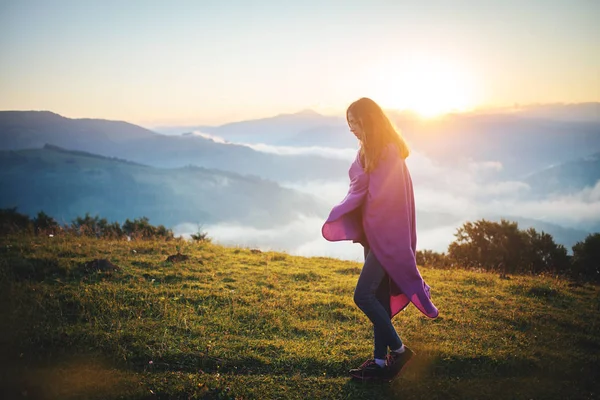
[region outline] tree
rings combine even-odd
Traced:
[[[475,222],[468,222],[459,227],[455,235],[457,239],[449,245],[448,256],[461,266],[482,268],[488,270],[499,268],[502,273],[509,273],[524,272],[538,274],[543,272],[564,273],[568,271],[569,261],[566,249],[563,245],[557,245],[551,235],[544,232],[539,233],[533,228],[523,231],[519,230],[517,223],[502,219],[499,223],[483,219]]]
[[[0,234],[7,234],[26,231],[30,233],[33,227],[29,216],[17,212],[17,207],[12,208],[0,209]]]
[[[587,236],[583,242],[579,242],[572,247],[573,253],[573,272],[576,277],[595,282],[600,282],[600,233],[595,233]]]
[[[103,229],[102,236],[103,238],[114,239],[119,239],[125,237],[125,232],[124,234],[123,230],[118,222],[114,222],[111,224],[107,224]]]
[[[418,250],[416,254],[416,260],[418,265],[433,267],[438,268],[443,268],[448,267],[450,263],[449,263],[445,254],[432,251],[433,250]]]
[[[568,271],[569,261],[566,248],[561,245],[557,245],[551,235],[544,232],[538,233],[534,228],[530,228],[525,232],[527,245],[527,249],[524,260],[528,272],[536,274],[543,272],[551,272],[557,274],[562,274]]]
[[[174,236],[172,230],[168,229],[163,225],[155,226],[151,225],[147,216],[131,221],[127,219],[122,227],[124,233],[133,239],[146,239],[163,238],[167,240],[173,239]]]
[[[99,216],[91,217],[87,212],[84,217],[77,217],[72,223],[71,227],[81,235],[96,237],[100,237],[102,233],[102,226],[105,226],[107,223],[106,219],[100,220]]]
[[[199,223],[198,228],[198,229],[196,233],[191,234],[191,239],[195,241],[196,242],[211,242],[212,238],[208,237],[208,233],[202,230],[202,227]]]
[[[475,222],[467,222],[457,229],[455,234],[456,240],[449,245],[448,256],[459,265],[493,270],[502,264],[508,272],[515,272],[522,261],[524,255],[523,251],[526,242],[524,234],[519,230],[517,222],[510,222],[502,219],[500,223],[483,219]]]
[[[53,218],[48,215],[43,211],[39,211],[37,215],[33,220],[33,224],[36,234],[51,234],[56,235],[59,230],[61,229],[59,225]]]

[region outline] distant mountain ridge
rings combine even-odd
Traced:
[[[388,114],[414,149],[437,161],[451,166],[459,160],[496,161],[502,163],[503,169],[500,174],[505,178],[518,179],[551,166],[589,155],[600,150],[600,103],[583,103],[579,104],[550,104],[446,115],[435,119],[423,119],[410,112],[389,110]],[[314,112],[306,116],[300,113],[232,123],[219,126],[198,126],[185,128],[218,136],[231,142],[260,143],[291,146],[324,146],[340,148],[356,147],[356,139],[350,134],[344,116],[322,116]]]
[[[45,144],[42,149],[44,150],[48,150],[68,155],[72,155],[93,158],[115,162],[128,164],[133,165],[146,167],[147,165],[134,162],[129,160],[113,157],[109,157],[101,155],[96,154],[89,152],[77,150],[71,150],[67,149],[57,146],[49,144]]]
[[[547,194],[558,193],[562,194],[579,192],[585,188],[592,188],[600,182],[600,151],[593,154],[543,169],[526,177],[524,181],[532,188],[534,193],[545,193]]]
[[[276,115],[276,116],[229,123],[217,126],[203,125],[193,125],[156,128],[157,132],[172,134],[181,134],[193,131],[198,131],[218,136],[231,141],[239,141],[244,142],[244,138],[251,138],[254,143],[259,142],[271,144],[283,144],[300,132],[316,128],[321,126],[336,125],[343,121],[343,118],[334,116],[325,116],[311,110],[304,110],[297,113]]]
[[[580,121],[557,121],[546,119],[528,118],[514,114],[499,115],[452,116],[427,123],[421,123],[405,128],[406,136],[416,149],[441,162],[448,163],[460,158],[478,161],[498,161],[502,163],[504,176],[519,178],[549,166],[586,156],[596,151],[600,151],[600,122]]]
[[[577,121],[600,122],[600,102],[587,102],[583,103],[554,103],[548,104],[526,105],[518,107],[511,112],[522,115],[526,117],[541,118],[566,121]]]
[[[241,145],[219,143],[199,136],[178,137],[162,135],[129,123],[114,121],[79,119],[69,119],[50,112],[22,111],[1,111],[0,116],[0,150],[12,150],[40,148],[47,144],[75,150],[85,151],[109,157],[115,157],[157,167],[173,168],[194,165],[209,168],[214,168],[246,175],[253,175],[281,181],[336,178],[345,174],[347,170],[347,163],[314,155],[283,155],[263,153]]]
[[[503,164],[497,178],[528,181],[532,187],[543,188],[532,179],[548,180],[551,172],[558,181],[550,184],[551,190],[593,184],[596,177],[594,166],[580,172],[587,177],[574,176],[577,172],[572,162],[600,151],[600,115],[594,118],[596,112],[600,113],[600,103],[556,104],[523,107],[512,111],[483,112],[449,115],[433,120],[424,120],[410,113],[393,111],[389,114],[399,127],[413,148],[438,162],[451,166],[458,160],[497,161]],[[41,148],[46,144],[124,159],[143,164],[169,168],[194,165],[259,176],[280,181],[322,179],[335,179],[346,175],[347,163],[339,160],[328,160],[318,156],[266,154],[234,143],[219,143],[201,136],[166,136],[126,122],[85,119],[68,119],[54,113],[43,111],[1,111],[0,116],[0,149]],[[205,127],[205,132],[228,140],[291,146],[319,146],[354,149],[357,145],[356,140],[349,132],[345,120],[340,117],[324,116],[309,110],[301,112],[248,121],[241,121],[216,127]]]
[[[328,183],[346,182],[349,161],[310,155],[283,155],[261,152],[244,145],[215,141],[196,135],[166,136],[126,122],[65,118],[50,112],[0,112],[0,149],[1,183],[0,207],[18,206],[22,212],[35,213],[41,209],[65,219],[88,212],[97,213],[110,219],[135,218],[146,214],[153,223],[171,226],[182,222],[231,223],[254,228],[290,223],[300,214],[323,218],[333,204],[324,204],[309,194],[283,189],[277,183],[301,183],[317,181],[326,192]],[[390,113],[414,150],[451,169],[458,160],[499,161],[503,170],[490,172],[490,180],[526,182],[534,199],[547,199],[549,195],[570,195],[599,181],[600,123],[584,115],[572,121],[557,111],[558,119],[542,118],[549,110],[537,110],[537,114],[510,113],[451,115],[435,120],[423,120],[409,113]],[[246,120],[220,127],[220,132],[203,132],[220,136],[229,133],[250,143],[257,138],[268,138],[275,152],[280,145],[314,150],[319,146],[341,149],[357,148],[356,138],[351,135],[343,118],[322,116],[311,111],[277,117],[275,122],[268,119],[250,121],[256,132],[245,131]],[[582,239],[587,232],[515,216],[514,219],[552,234],[560,243],[569,244]],[[418,211],[419,230],[458,226],[462,216]],[[519,199],[528,195],[524,190]],[[271,130],[260,128],[269,125]]]
[[[77,143],[84,139],[89,140],[101,138],[117,143],[132,140],[148,138],[158,135],[157,133],[127,122],[84,118],[85,119],[70,119],[49,111],[0,111],[0,149],[39,148],[48,142],[47,138],[50,133],[57,144]]]
[[[42,210],[59,220],[69,222],[74,218],[88,213],[97,214],[110,220],[123,221],[127,218],[148,217],[154,223],[171,227],[181,223],[221,223],[225,222],[270,228],[290,223],[300,215],[324,217],[329,208],[323,202],[307,194],[281,187],[275,183],[260,178],[243,176],[234,173],[195,167],[171,169],[162,169],[99,156],[78,151],[70,151],[47,145],[44,149],[11,151],[0,151],[0,208],[18,207],[20,212],[33,215]]]

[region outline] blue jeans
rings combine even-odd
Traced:
[[[389,300],[389,277],[373,253],[365,247],[365,262],[356,286],[354,294],[354,303],[360,308],[373,324],[374,336],[374,358],[381,359],[385,359],[387,354],[388,347],[392,350],[396,350],[402,346],[402,342],[391,321],[391,314]]]

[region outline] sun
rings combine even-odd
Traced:
[[[439,59],[422,59],[399,65],[381,65],[374,72],[375,78],[371,88],[375,100],[385,108],[392,109],[411,110],[424,117],[429,118],[452,112],[464,111],[475,107],[475,102],[473,79],[464,68],[460,68],[455,64]]]

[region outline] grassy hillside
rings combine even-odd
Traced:
[[[0,237],[0,270],[1,382],[3,398],[30,398],[163,399],[167,398],[248,399],[361,399],[365,398],[438,399],[599,399],[600,288],[543,277],[514,277],[505,281],[492,274],[421,268],[441,313],[437,320],[426,320],[412,305],[393,320],[406,344],[418,354],[402,376],[390,384],[363,384],[350,381],[345,372],[371,355],[371,329],[365,316],[352,304],[352,293],[361,265],[327,258],[305,258],[276,253],[181,242],[124,242],[66,238]],[[98,258],[107,259],[122,269],[111,273],[85,269],[85,263]],[[167,262],[167,257],[180,252],[190,258],[180,262]]]

